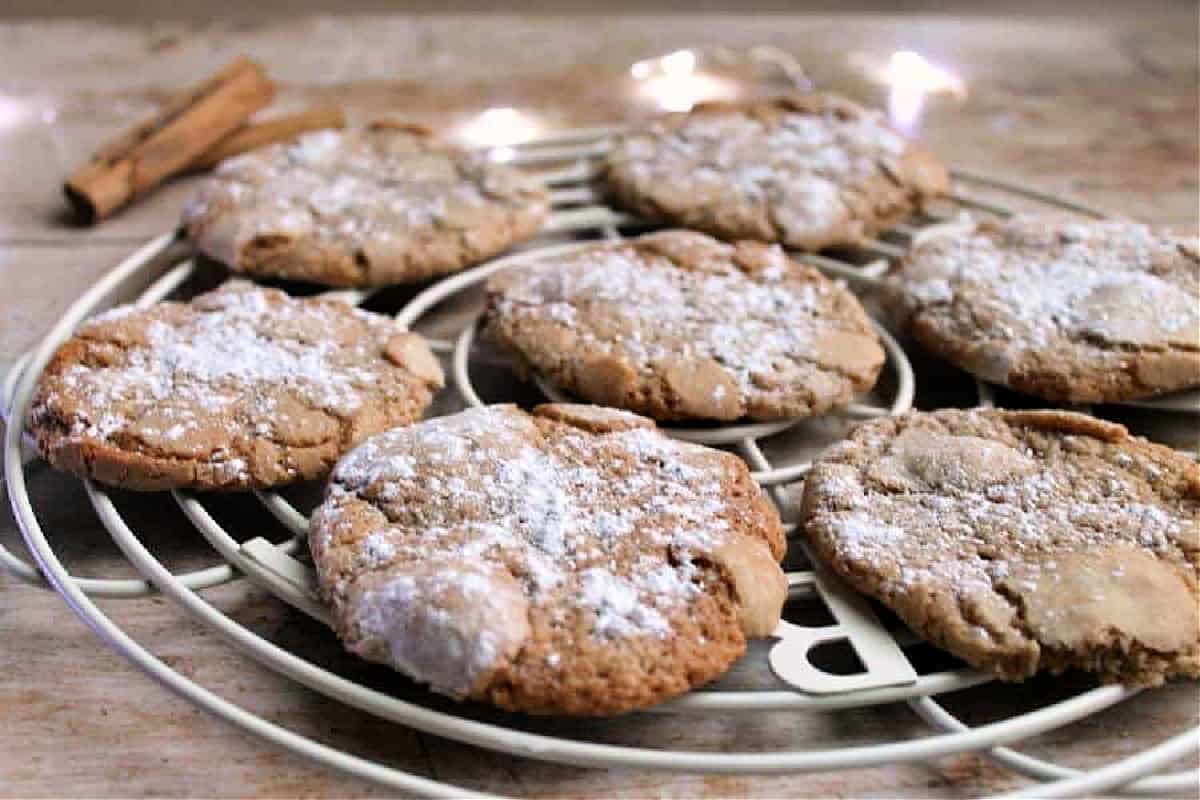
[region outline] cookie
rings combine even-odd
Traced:
[[[1031,214],[1001,222],[986,222],[917,244],[889,281],[889,294],[901,325],[924,347],[978,377],[1052,402],[1088,403],[1130,400],[1200,386],[1200,240],[1155,231],[1143,225],[1124,221],[1080,222]]]
[[[418,282],[475,264],[537,233],[548,215],[548,195],[538,182],[512,168],[439,142],[417,127],[378,123],[358,132],[320,132],[223,162],[185,209],[182,223],[200,250],[234,270],[256,277],[294,279],[347,288]]]
[[[1077,413],[1055,411],[947,410],[868,421],[818,459],[805,482],[800,522],[818,555],[857,589],[881,601],[922,637],[999,679],[1019,682],[1040,670],[1088,669],[1107,681],[1153,686],[1175,676],[1200,677],[1200,466],[1179,453],[1128,434],[1122,426]]]
[[[688,691],[721,675],[744,651],[747,637],[768,637],[777,626],[787,584],[778,562],[785,548],[780,518],[739,459],[725,452],[669,440],[647,419],[618,410],[576,405],[545,405],[530,414],[508,405],[476,409],[376,435],[340,461],[310,526],[310,543],[323,595],[332,606],[337,632],[349,650],[369,660],[387,664],[443,694],[536,714],[607,715],[644,707]]]
[[[189,302],[164,302],[142,311],[130,306],[115,308],[84,324],[55,354],[43,373],[34,398],[31,427],[43,456],[53,466],[103,483],[134,490],[190,489],[217,490],[264,489],[326,476],[339,456],[370,434],[419,419],[443,380],[440,365],[421,336],[402,331],[388,318],[322,299],[298,299],[242,281],[232,281]]]
[[[947,172],[930,154],[889,128],[881,115],[835,95],[813,94],[742,104],[705,104],[686,114],[667,116],[621,138],[607,158],[605,176],[618,203],[644,216],[707,232],[728,240],[753,239],[808,250],[859,243],[911,215],[927,200],[948,190]]]
[[[842,285],[787,257],[779,247],[746,241],[730,245],[691,231],[666,231],[615,243],[599,243],[529,267],[502,272],[488,283],[487,334],[515,355],[521,368],[531,368],[566,391],[594,403],[631,410],[659,420],[770,420],[813,416],[845,404],[874,384],[886,357],[871,322],[856,297]]]

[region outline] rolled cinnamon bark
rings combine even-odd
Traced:
[[[170,176],[182,171],[198,157],[244,124],[252,114],[271,101],[273,85],[260,65],[244,57],[240,57],[200,84],[171,98],[159,112],[102,147],[92,158],[69,177],[64,187],[67,200],[83,220],[90,223],[105,217]]]
[[[201,155],[187,167],[189,171],[210,169],[224,159],[271,144],[291,140],[304,133],[326,129],[341,129],[345,127],[345,117],[341,108],[334,106],[318,106],[299,112],[259,122],[249,123],[218,142],[215,146]]]

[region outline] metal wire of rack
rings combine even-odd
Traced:
[[[25,462],[35,456],[24,427],[37,377],[56,348],[82,320],[106,306],[109,298],[151,281],[135,302],[147,306],[172,294],[190,278],[196,266],[177,232],[150,241],[85,292],[37,347],[15,364],[0,387],[0,405],[5,410],[4,475],[14,513],[36,566],[0,547],[0,565],[22,580],[56,589],[83,620],[133,663],[198,706],[280,746],[329,766],[405,791],[434,796],[478,796],[461,788],[422,778],[304,738],[215,695],[155,657],[96,606],[91,597],[129,598],[160,592],[261,663],[318,692],[381,717],[432,734],[515,755],[584,766],[750,774],[829,770],[925,760],[963,752],[982,752],[1003,767],[1040,782],[1023,790],[1044,798],[1113,790],[1128,795],[1158,795],[1196,790],[1199,771],[1153,774],[1200,748],[1200,728],[1181,732],[1153,747],[1100,769],[1082,772],[1009,749],[1008,745],[1086,717],[1135,694],[1121,687],[1104,686],[995,722],[972,728],[955,717],[934,697],[987,682],[987,677],[965,668],[918,675],[904,652],[917,642],[907,631],[885,629],[865,602],[810,560],[788,576],[790,597],[825,604],[836,623],[814,628],[783,622],[767,658],[782,686],[773,690],[702,689],[653,709],[660,714],[701,714],[762,711],[826,711],[905,701],[935,732],[926,738],[822,750],[714,753],[619,746],[528,732],[436,710],[384,694],[329,671],[255,634],[203,600],[201,590],[245,577],[317,620],[327,622],[327,612],[315,596],[313,571],[301,560],[307,517],[277,492],[256,493],[289,537],[277,544],[260,537],[240,542],[218,523],[198,494],[172,493],[182,512],[222,559],[208,569],[173,575],[132,530],[102,486],[85,481],[87,495],[103,525],[143,579],[80,578],[68,574],[42,527],[25,482]],[[606,206],[602,191],[593,183],[615,128],[571,131],[509,150],[512,163],[536,170],[551,191],[554,212],[538,245],[436,283],[404,305],[395,318],[408,327],[493,273],[579,247],[579,243],[544,247],[548,240],[583,236],[619,238],[624,230],[646,228],[650,223]],[[871,287],[910,244],[956,224],[954,213],[916,219],[864,244],[851,261],[822,254],[797,255],[855,288]],[[667,431],[680,439],[735,448],[788,516],[786,485],[802,477],[809,465],[803,460],[777,467],[766,458],[759,441],[788,432],[793,421]],[[1077,213],[1104,216],[1086,205],[968,171],[955,169],[954,209],[1006,215],[1008,207],[971,191],[984,188]],[[851,419],[901,413],[912,405],[916,378],[902,346],[879,325],[896,387],[887,403],[858,402],[841,412]],[[434,349],[450,357],[452,382],[467,407],[484,404],[470,376],[476,324],[471,321],[453,341],[433,341]],[[856,675],[836,676],[815,668],[804,656],[820,643],[849,640],[867,669]],[[1188,415],[1200,412],[1200,397],[1180,396],[1136,404]],[[342,290],[325,294],[356,305],[368,300],[371,292]],[[990,403],[991,387],[979,383],[979,402]],[[550,398],[558,396],[551,386],[538,384]]]

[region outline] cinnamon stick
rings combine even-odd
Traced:
[[[171,98],[159,112],[100,148],[92,158],[69,177],[63,187],[68,201],[83,220],[93,222],[105,217],[165,179],[183,170],[198,157],[245,123],[250,116],[269,102],[273,94],[273,86],[260,65],[244,57],[240,57],[201,83]]]
[[[268,145],[293,139],[304,133],[326,129],[343,129],[346,123],[342,108],[335,106],[317,106],[303,111],[259,122],[248,123],[223,139],[188,165],[188,170],[202,170],[211,169],[224,159]]]

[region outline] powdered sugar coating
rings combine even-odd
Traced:
[[[611,619],[595,629],[599,636],[616,627],[635,634],[638,629],[611,622],[613,616],[651,620],[654,603],[672,604],[696,589],[680,575],[687,572],[686,563],[667,575],[651,559],[631,561],[632,572],[618,579],[606,565],[653,516],[666,515],[671,524],[658,526],[655,543],[681,553],[713,548],[729,528],[718,481],[701,481],[702,469],[675,459],[701,448],[675,443],[653,430],[637,429],[610,434],[608,443],[631,458],[638,466],[616,481],[602,465],[584,465],[592,437],[582,432],[567,432],[550,446],[526,441],[537,431],[530,418],[501,407],[468,411],[375,436],[343,458],[333,474],[328,496],[335,500],[375,489],[386,513],[390,504],[421,489],[431,494],[417,509],[410,498],[402,511],[436,523],[417,532],[400,527],[374,531],[363,554],[370,569],[436,552],[449,561],[473,561],[502,550],[528,579],[531,596],[558,589],[571,573],[579,574],[582,602]],[[443,496],[467,508],[439,508]],[[662,625],[651,622],[645,633],[664,633]]]
[[[608,177],[621,201],[646,214],[729,238],[754,238],[806,249],[856,242],[909,212],[925,197],[945,190],[946,178],[940,166],[888,127],[882,115],[833,96],[811,95],[743,106],[702,106],[690,114],[665,118],[620,140],[608,159]]]
[[[376,425],[413,418],[430,401],[429,385],[385,358],[385,345],[400,332],[389,319],[332,302],[291,299],[279,291],[260,289],[244,281],[233,281],[188,303],[164,303],[146,310],[116,309],[89,321],[60,351],[42,379],[33,412],[33,426],[52,462],[69,453],[99,449],[204,466],[210,477],[185,479],[181,485],[213,483],[210,488],[238,488],[279,484],[325,471],[299,450],[330,460]],[[296,462],[289,461],[289,449],[296,448]],[[175,479],[165,474],[161,478],[175,486]],[[84,468],[67,459],[63,466]]]
[[[600,244],[501,275],[490,281],[488,331],[538,371],[588,401],[626,408],[657,418],[768,419],[814,415],[844,402],[874,384],[885,356],[863,308],[846,288],[789,258],[779,248],[750,243],[727,245],[695,233],[670,230],[618,243]]]
[[[536,231],[547,213],[546,195],[537,183],[510,168],[436,142],[417,129],[380,124],[358,132],[318,132],[223,162],[185,209],[182,220],[203,251],[234,268],[253,274],[309,280],[339,285],[375,285],[413,281],[452,271],[487,257]]]
[[[915,248],[892,281],[898,310],[917,340],[980,377],[1057,401],[1092,402],[1131,399],[1200,385],[1200,260],[1197,240],[1167,235],[1133,222],[1077,222],[1027,215],[928,240]]]
[[[822,557],[858,588],[880,599],[914,628],[971,663],[1009,679],[1023,678],[1040,668],[1079,666],[1133,681],[1157,682],[1165,675],[1200,673],[1200,635],[1196,613],[1197,586],[1200,581],[1200,468],[1169,449],[1130,438],[1121,427],[1066,412],[946,411],[863,424],[847,443],[822,457],[806,479],[802,515],[806,531]],[[1171,642],[1155,655],[1142,653],[1148,642]],[[1158,619],[1129,610],[1137,605],[1154,608]],[[1132,559],[1137,563],[1136,576],[1120,567]]]
[[[716,549],[752,536],[778,556],[783,550],[778,520],[736,458],[698,446],[678,443],[645,426],[595,433],[543,416],[532,417],[508,405],[466,411],[375,436],[346,456],[334,470],[326,500],[313,517],[310,539],[323,589],[332,602],[348,646],[368,658],[382,660],[441,691],[457,695],[486,693],[490,675],[520,669],[533,647],[475,647],[442,653],[437,663],[401,653],[417,646],[403,627],[381,647],[379,615],[413,616],[412,605],[424,602],[412,592],[370,590],[371,603],[362,604],[363,585],[391,587],[392,578],[419,569],[444,581],[468,580],[464,573],[481,565],[492,572],[491,582],[512,582],[529,611],[522,615],[487,614],[470,623],[484,640],[511,643],[522,637],[517,617],[527,619],[556,658],[537,657],[538,670],[570,670],[569,659],[591,649],[615,655],[650,640],[666,652],[689,614],[711,613],[712,592],[729,592],[708,566]],[[430,632],[445,627],[449,638],[464,625],[461,614],[430,614]],[[747,498],[732,493],[731,482],[753,494]],[[465,675],[471,679],[447,683],[446,675]],[[462,658],[473,664],[463,672]]]
[[[409,675],[419,676],[444,693],[459,696],[467,694],[492,672],[500,659],[512,657],[528,635],[527,604],[511,581],[501,582],[485,570],[465,568],[460,564],[440,570],[424,565],[412,571],[372,575],[355,587],[348,600],[354,625],[364,641],[372,647],[382,645],[385,649],[376,660],[385,660]]]

